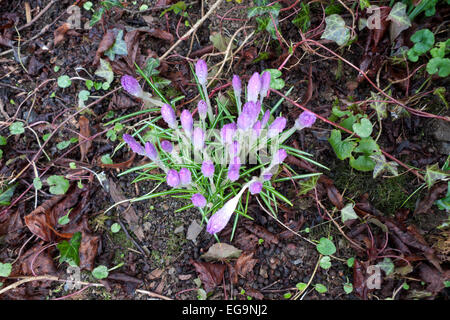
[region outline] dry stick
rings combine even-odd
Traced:
[[[25,283],[33,281],[48,280],[54,281],[58,281],[59,279],[58,277],[54,276],[37,276],[35,277],[29,277],[16,282],[0,290],[0,295]]]
[[[165,300],[174,300],[170,298],[156,293],[140,289],[137,289],[135,292],[148,295],[152,297],[159,298]]]
[[[316,115],[316,117],[327,123],[332,125],[341,130],[342,130],[359,138],[359,136],[355,133],[329,120],[315,113],[286,96],[277,90],[271,89],[269,89],[280,96],[292,104],[302,109],[302,110],[310,112]],[[410,171],[423,181],[424,177],[416,170],[410,167],[404,163],[383,150],[380,151],[387,157],[392,160],[396,162],[403,167]]]
[[[177,42],[165,52],[162,56],[158,58],[160,61],[165,59],[169,54],[172,51],[183,41],[189,37],[193,32],[197,30],[200,26],[217,8],[223,1],[224,0],[217,0],[216,2],[204,16],[184,35],[176,41]]]
[[[309,280],[305,288],[302,290],[298,292],[293,296],[291,300],[297,300],[303,292],[305,292],[312,282],[313,279],[318,269],[318,267],[320,263],[321,257],[322,259],[322,254],[320,254],[316,265],[312,275]]]
[[[20,31],[30,26],[36,21],[47,11],[51,8],[52,5],[56,3],[56,0],[52,0],[42,11],[38,14],[29,22],[23,26],[18,29]]]

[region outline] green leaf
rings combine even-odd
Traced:
[[[445,210],[446,212],[450,212],[450,182],[448,182],[448,187],[447,192],[445,197],[436,201],[435,203],[438,207],[441,210]]]
[[[426,69],[429,74],[433,74],[437,73],[441,77],[446,77],[450,75],[450,59],[448,58],[443,58],[437,57],[429,60],[427,64]]]
[[[340,123],[341,126],[351,131],[352,131],[353,128],[353,124],[357,121],[357,117],[353,115],[351,115],[342,121]]]
[[[144,4],[139,7],[139,11],[143,11],[148,10],[148,5]]]
[[[108,61],[104,60],[105,59],[100,59],[100,65],[98,69],[96,70],[95,75],[105,79],[107,83],[111,84],[110,83],[114,80],[114,74],[112,70],[112,68]],[[94,83],[95,88],[98,90],[96,86],[96,83]],[[100,86],[101,88],[101,83]]]
[[[356,258],[352,257],[348,259],[347,260],[347,266],[351,268],[353,267],[355,259]]]
[[[350,166],[357,170],[365,172],[374,170],[375,165],[375,161],[370,158],[372,157],[365,155],[361,155],[357,158],[351,157],[349,162]]]
[[[5,137],[1,136],[0,137],[0,146],[6,145],[7,143],[7,139]]]
[[[107,266],[101,265],[92,270],[92,274],[95,278],[100,280],[103,279],[107,278],[109,274]]]
[[[326,23],[326,27],[321,37],[322,39],[326,39],[334,41],[340,46],[345,45],[350,39],[350,30],[346,27],[345,22],[343,18],[337,14],[333,14],[325,18]]]
[[[431,54],[433,58],[445,58],[446,48],[447,47],[446,42],[439,42],[434,48],[430,50],[430,54]]]
[[[366,155],[371,155],[377,152],[380,152],[380,149],[378,145],[374,139],[370,137],[366,138],[364,138],[359,141],[359,145],[355,148],[355,152],[363,153]]]
[[[12,264],[10,263],[1,263],[0,261],[0,277],[9,277],[10,273],[11,275],[12,268]]]
[[[50,186],[50,193],[57,195],[61,195],[66,193],[69,188],[70,184],[68,180],[61,176],[57,175],[51,175],[47,180],[47,182]]]
[[[309,5],[304,3],[305,2],[301,2],[301,9],[297,16],[291,22],[303,32],[307,32],[311,24],[310,21],[310,10]]]
[[[69,215],[71,210],[69,210],[69,212],[65,215],[59,218],[58,220],[58,224],[63,225],[65,225],[69,223],[70,222]]]
[[[6,189],[5,191],[1,191],[0,196],[0,205],[5,206],[10,205],[10,202],[13,195],[16,187],[17,187],[17,184],[14,184]]]
[[[42,189],[42,184],[43,186],[41,179],[39,177],[35,177],[33,180],[33,184],[35,189],[38,190]]]
[[[343,286],[343,288],[346,294],[350,294],[353,290],[353,286],[352,283],[345,283]]]
[[[342,141],[341,137],[341,133],[339,130],[335,129],[333,130],[332,130],[330,138],[328,140],[333,148],[338,158],[341,160],[351,157],[352,152],[355,148],[356,147],[356,143],[352,141],[345,141],[347,140]]]
[[[23,133],[24,133],[25,129],[24,128],[24,124],[21,122],[15,122],[11,124],[9,128],[11,134],[15,135],[19,135]]]
[[[315,286],[315,290],[320,293],[326,293],[328,291],[326,287],[327,286],[325,286],[322,284],[316,284]]]
[[[428,29],[421,29],[413,34],[410,39],[414,44],[412,48],[416,53],[420,55],[425,53],[429,51],[433,46],[435,41],[434,34]]]
[[[378,175],[384,171],[388,171],[395,176],[399,175],[398,174],[398,168],[397,170],[398,165],[397,163],[393,161],[391,162],[387,162],[385,156],[381,154],[375,154],[370,156],[372,158],[371,159],[375,161],[375,165],[373,171],[373,178],[375,179]]]
[[[63,150],[67,148],[70,144],[71,142],[68,140],[60,142],[56,145],[56,146],[58,150]]]
[[[349,220],[357,219],[358,217],[356,213],[353,208],[353,204],[350,203],[345,206],[345,207],[341,209],[341,218],[343,223]]]
[[[377,111],[377,116],[379,120],[387,118],[387,104],[386,102],[382,102],[383,98],[378,94],[373,92],[371,92],[371,96],[374,101],[370,103],[370,107]]]
[[[367,0],[359,0],[359,4],[362,11],[363,10],[366,8],[369,8],[371,5],[369,1]]]
[[[408,59],[413,62],[417,62],[419,58],[420,54],[416,52],[413,48],[412,48],[407,51],[407,53]]]
[[[385,259],[381,262],[377,264],[384,272],[385,270],[386,275],[391,275],[389,274],[393,273],[395,266],[391,259],[389,258],[383,258]]]
[[[149,78],[150,78],[155,75],[158,75],[159,73],[160,72],[156,69],[159,67],[160,63],[161,62],[157,59],[153,58],[149,58],[146,63],[145,67],[142,70],[145,75]]]
[[[330,268],[331,266],[331,260],[329,256],[323,256],[320,261],[319,263],[321,268],[325,269],[326,270]]]
[[[391,41],[395,40],[400,33],[405,30],[411,27],[411,22],[406,12],[407,7],[405,3],[400,2],[396,2],[386,19],[387,21],[391,21],[390,28],[390,37]]]
[[[93,5],[94,4],[90,1],[88,1],[84,3],[83,6],[84,9],[90,11]]]
[[[331,255],[335,253],[336,252],[336,248],[333,242],[330,240],[326,238],[322,237],[316,247],[319,253],[320,253],[323,255]]]
[[[59,263],[67,262],[70,266],[79,266],[80,259],[79,258],[79,249],[81,242],[81,232],[75,232],[69,242],[65,240],[57,244],[57,248],[58,248],[60,252],[60,256]]]
[[[113,164],[113,160],[111,159],[110,154],[106,154],[102,156],[101,159],[102,163],[105,164]]]
[[[296,288],[301,292],[305,290],[307,288],[307,284],[305,283],[299,282],[301,283],[297,283],[296,286]]]
[[[114,61],[116,55],[121,56],[125,56],[128,54],[126,42],[122,39],[123,37],[123,30],[112,29],[115,34],[116,32],[116,37],[113,45],[109,49],[105,51],[105,55],[112,61]]]
[[[212,34],[209,38],[215,48],[216,48],[221,52],[225,52],[231,40],[231,38],[223,35],[219,32],[215,32],[217,33]],[[235,49],[237,45],[233,44],[231,45],[231,49]]]
[[[71,81],[69,76],[65,75],[63,75],[59,77],[58,76],[57,83],[60,88],[66,88],[70,86],[71,85]]]
[[[291,298],[292,294],[290,293],[286,293],[282,296],[286,299],[287,299]]]
[[[121,227],[120,224],[116,223],[115,223],[111,225],[111,231],[112,233],[116,233],[120,231]]]
[[[450,176],[450,174],[443,171],[439,168],[438,163],[437,163],[430,166],[430,165],[426,167],[425,181],[427,184],[429,189],[436,181],[444,179],[449,176]]]
[[[282,74],[282,73],[280,70],[276,69],[265,69],[263,72],[263,73],[267,71],[268,72],[271,74],[271,78],[270,87],[275,90],[280,90],[284,88],[285,84],[284,80],[280,78]]]
[[[360,122],[361,123],[357,123],[353,124],[353,128],[354,132],[362,138],[366,138],[370,136],[373,130],[373,127],[371,121],[366,118],[362,118]]]
[[[122,3],[118,0],[107,0],[105,1],[101,1],[100,4],[107,10],[109,10],[114,7],[118,7],[123,8],[123,7]]]

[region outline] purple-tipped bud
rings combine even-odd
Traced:
[[[229,211],[224,209],[226,208],[224,207],[211,216],[209,220],[206,228],[207,232],[211,234],[215,234],[220,231],[223,230],[229,221],[234,211],[229,210]]]
[[[192,114],[186,109],[184,109],[181,114],[180,118],[182,127],[188,136],[191,136],[193,128],[193,121]]]
[[[144,149],[141,144],[136,141],[131,135],[125,134],[121,137],[123,137],[124,141],[128,144],[132,151],[140,155],[146,156],[146,153]]]
[[[270,138],[271,138],[277,135],[283,131],[286,126],[287,120],[283,117],[279,117],[275,119],[269,127],[268,136]]]
[[[191,184],[192,181],[191,174],[190,170],[186,168],[181,168],[179,174],[180,181],[181,185],[185,186]]]
[[[165,152],[170,153],[172,152],[173,148],[173,146],[171,142],[166,140],[162,140],[164,141],[161,141],[161,147]]]
[[[207,80],[208,72],[207,65],[205,61],[201,59],[199,59],[196,64],[195,68],[195,72],[199,82],[202,85],[206,84]]]
[[[202,129],[198,127],[196,127],[193,132],[192,142],[195,150],[198,150],[203,149],[205,141],[205,137],[204,133]]]
[[[205,177],[211,177],[214,175],[215,167],[212,161],[210,160],[207,160],[203,161],[201,169],[202,173]]]
[[[248,83],[247,90],[247,100],[255,102],[258,101],[258,96],[260,92],[261,88],[261,78],[258,72],[255,72],[250,79]]]
[[[173,109],[170,105],[166,104],[164,104],[161,108],[161,114],[164,120],[168,125],[170,128],[174,129],[178,126],[175,113]]]
[[[258,137],[259,137],[261,133],[262,126],[261,121],[258,120],[254,125],[253,128],[254,132],[257,138]]]
[[[308,111],[303,111],[295,122],[295,128],[296,126],[297,130],[300,130],[304,128],[310,127],[315,123],[316,119],[316,115],[313,113]]]
[[[240,145],[238,141],[232,141],[234,142],[230,145],[229,154],[230,152],[230,156],[237,156],[239,153],[240,149]]]
[[[201,194],[199,193],[195,193],[191,198],[191,200],[194,206],[200,208],[202,208],[206,206],[206,201],[205,197]]]
[[[200,100],[198,104],[198,109],[199,117],[204,120],[205,119],[207,115],[207,110],[208,108],[207,104],[204,100]]]
[[[268,109],[264,114],[261,120],[261,121],[262,128],[264,128],[268,122],[270,118],[270,112]]]
[[[237,130],[237,127],[235,123],[230,123],[224,125],[221,130],[221,138],[223,143],[226,144],[231,144],[233,140],[233,138]]]
[[[167,184],[172,187],[177,187],[180,183],[180,177],[177,171],[173,169],[169,169],[171,170],[168,170],[166,178]]]
[[[262,190],[262,186],[263,186],[261,182],[259,181],[254,181],[256,182],[252,182],[249,187],[249,190],[252,195],[257,194],[259,194]]]
[[[282,149],[280,149],[274,154],[273,159],[273,164],[280,164],[286,159],[287,155],[287,154],[286,150]]]
[[[253,122],[253,118],[251,114],[249,112],[243,111],[239,116],[237,120],[237,124],[240,130],[246,130],[251,127]]]
[[[236,156],[233,159],[229,166],[228,173],[228,179],[232,181],[234,181],[238,180],[240,175],[239,172],[241,164],[240,163],[240,158]]]
[[[236,97],[240,97],[240,96],[242,92],[242,86],[241,81],[238,75],[234,75],[232,80],[232,84],[234,92]]]
[[[268,172],[264,172],[262,175],[263,180],[265,181],[269,181],[272,177],[273,176],[272,173]]]
[[[130,95],[137,97],[141,97],[143,92],[143,91],[140,85],[137,80],[133,77],[128,75],[125,75],[121,77],[121,82],[122,86],[126,92],[127,91]]]
[[[158,153],[154,145],[150,142],[146,142],[145,146],[145,150],[146,156],[150,158],[151,160],[155,161],[158,157]]]
[[[267,71],[263,73],[261,77],[261,89],[260,93],[261,97],[265,98],[267,96],[269,88],[270,88],[271,76],[270,72]]]

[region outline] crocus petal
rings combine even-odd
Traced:
[[[274,164],[279,164],[283,162],[287,156],[287,154],[286,150],[282,149],[279,149],[274,155],[272,162]]]
[[[261,129],[262,125],[260,120],[259,120],[254,124],[253,128],[254,132],[257,137],[259,137],[261,133]]]
[[[191,173],[189,169],[185,168],[181,168],[179,173],[180,181],[181,185],[185,186],[190,184],[192,182]]]
[[[315,123],[316,119],[316,115],[313,113],[308,111],[303,111],[295,122],[295,128],[296,126],[297,130],[300,130],[304,128],[310,127]]]
[[[231,144],[233,140],[233,138],[237,130],[237,127],[235,123],[230,123],[224,125],[221,130],[221,135],[222,143],[227,144]]]
[[[127,91],[130,95],[137,97],[141,97],[143,92],[143,91],[137,80],[133,77],[128,75],[125,75],[121,77],[121,82],[122,86],[126,92]]]
[[[260,94],[263,98],[267,96],[269,88],[270,88],[271,75],[270,72],[266,71],[262,74],[261,79],[261,89]]]
[[[257,194],[259,194],[262,190],[262,186],[263,186],[261,182],[259,181],[255,181],[251,183],[249,187],[249,190],[252,195]]]
[[[192,142],[195,150],[199,150],[203,149],[204,145],[205,139],[204,133],[202,129],[198,127],[196,127],[193,132]]]
[[[154,145],[150,142],[146,142],[145,146],[145,150],[146,156],[150,158],[151,160],[155,161],[158,157],[158,153]]]
[[[173,146],[171,142],[166,140],[162,140],[164,141],[161,141],[161,147],[165,152],[170,153],[172,152],[173,148]]]
[[[242,111],[237,120],[237,124],[240,130],[246,130],[252,126],[252,122],[253,118],[251,114],[250,113],[246,111]]]
[[[213,162],[210,160],[207,160],[203,161],[201,169],[202,173],[205,177],[210,177],[214,175],[215,168]]]
[[[248,83],[247,90],[247,100],[255,102],[258,101],[258,96],[261,89],[261,80],[260,76],[258,72],[255,72],[250,79]]]
[[[205,119],[207,115],[207,111],[208,107],[206,102],[204,100],[200,100],[197,106],[198,107],[198,111],[200,118],[204,120]]]
[[[242,89],[241,81],[239,77],[240,76],[234,75],[232,79],[232,84],[234,92],[237,98],[238,97],[241,95]]]
[[[263,180],[266,181],[272,180],[271,179],[273,175],[271,174],[273,173],[268,172],[264,172],[262,175]]]
[[[184,130],[188,136],[191,136],[193,128],[193,120],[192,115],[188,110],[184,109],[181,114],[180,118],[181,120],[181,124]]]
[[[233,141],[233,142],[230,146],[229,152],[231,156],[237,156],[239,153],[240,149],[240,145],[238,141]]]
[[[124,141],[128,144],[132,151],[140,155],[146,156],[146,153],[144,149],[141,144],[136,141],[131,135],[125,134],[121,137],[123,137]]]
[[[191,198],[191,200],[194,206],[200,208],[201,208],[205,207],[207,202],[206,201],[205,197],[201,194],[199,193],[195,193]]]
[[[270,112],[268,109],[264,114],[261,120],[261,124],[262,128],[264,128],[268,122],[270,118]]]
[[[269,127],[268,136],[270,138],[271,138],[277,135],[283,131],[286,126],[287,120],[283,117],[279,117],[275,119]]]
[[[180,183],[180,177],[177,171],[173,169],[169,169],[171,170],[168,170],[166,178],[167,184],[172,187],[177,187]]]
[[[161,108],[161,114],[164,120],[168,125],[170,128],[174,129],[178,126],[175,113],[173,109],[170,105],[166,104],[164,104]]]
[[[195,68],[195,72],[199,82],[202,85],[206,84],[208,73],[207,65],[205,61],[201,59],[199,59],[196,64]]]
[[[239,171],[240,169],[241,164],[240,163],[240,158],[236,156],[236,157],[233,158],[232,161],[229,166],[227,175],[229,180],[234,181],[238,180],[240,175]]]

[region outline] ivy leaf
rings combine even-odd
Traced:
[[[412,35],[410,39],[414,44],[412,48],[414,51],[420,55],[425,53],[427,52],[433,47],[435,40],[434,34],[428,29],[421,29],[416,32]]]
[[[396,2],[386,19],[387,21],[391,21],[390,28],[390,37],[391,41],[395,40],[400,33],[405,30],[411,27],[411,22],[406,12],[407,7],[405,3],[400,2]]]
[[[285,85],[285,84],[284,80],[280,78],[282,74],[282,73],[280,70],[276,69],[265,69],[263,72],[263,73],[267,71],[271,74],[271,78],[270,87],[271,88],[275,90],[281,90]]]
[[[107,278],[109,274],[107,266],[101,265],[92,270],[92,274],[95,278],[100,280],[103,279]]]
[[[333,130],[332,130],[330,138],[328,140],[333,148],[337,156],[340,160],[343,160],[350,157],[352,153],[356,146],[356,142],[346,140],[342,141],[341,134],[340,130],[335,129]]]
[[[153,58],[149,58],[146,63],[145,67],[142,70],[145,75],[150,79],[152,76],[160,74],[158,73],[160,72],[156,69],[159,67],[160,63],[161,62],[157,59]]]
[[[425,177],[425,181],[427,184],[429,189],[436,181],[444,179],[449,176],[450,176],[450,174],[447,173],[439,169],[438,165],[437,163],[430,166],[427,166],[426,171]]]
[[[113,45],[107,50],[105,51],[105,55],[112,61],[114,61],[116,55],[121,56],[125,56],[128,54],[126,42],[122,39],[123,37],[123,30],[119,30],[113,29],[116,34],[116,38]]]
[[[333,14],[325,18],[326,23],[326,27],[321,37],[322,39],[326,39],[334,41],[340,46],[345,45],[349,41],[350,37],[350,30],[346,27],[345,22],[343,18],[337,14]]]
[[[0,263],[0,277],[7,277],[11,274],[12,268],[12,264],[10,263]]]
[[[345,206],[345,207],[341,209],[341,218],[343,223],[349,220],[357,219],[358,217],[356,213],[353,208],[353,205],[350,203]]]
[[[365,155],[361,155],[357,158],[351,157],[349,162],[350,166],[357,170],[365,172],[374,170],[375,165],[375,161],[370,158],[370,156]]]
[[[1,192],[0,195],[0,205],[5,206],[10,205],[10,201],[14,193],[15,189],[17,186],[17,184],[14,184],[6,189],[6,190]]]
[[[427,65],[426,69],[429,74],[433,74],[437,73],[441,77],[446,77],[450,75],[450,59],[448,58],[444,58],[436,57],[431,59],[430,59]]]
[[[383,100],[381,96],[380,95],[373,92],[371,92],[371,96],[374,101],[370,103],[370,107],[375,110],[376,110],[377,114],[377,116],[379,120],[387,118],[387,103],[385,102],[380,101]]]
[[[100,59],[100,65],[98,69],[96,70],[95,75],[105,79],[108,84],[110,84],[114,79],[114,74],[112,70],[112,68],[109,62],[103,59]]]
[[[386,274],[387,276],[393,273],[395,266],[390,258],[384,258],[384,260],[376,265],[380,267],[381,271],[382,269]]]
[[[388,171],[394,175],[394,176],[398,176],[398,168],[397,170],[398,165],[397,163],[393,161],[391,162],[387,162],[385,156],[381,154],[376,154],[374,155],[370,155],[371,159],[375,161],[375,166],[373,170],[373,178],[375,179],[378,175],[384,171]]]
[[[361,137],[362,138],[366,138],[370,136],[373,130],[373,127],[371,121],[366,118],[362,118],[364,119],[361,119],[360,123],[356,123],[352,126],[355,133]]]
[[[57,244],[57,248],[58,248],[60,252],[60,256],[59,263],[67,262],[70,266],[79,266],[80,259],[79,258],[79,249],[81,241],[81,232],[75,232],[69,242],[65,240]]]
[[[61,195],[66,193],[69,188],[70,184],[68,180],[61,176],[55,175],[51,175],[47,180],[47,182],[50,186],[50,193],[57,195]]]
[[[333,242],[330,240],[326,238],[322,237],[316,247],[318,252],[322,254],[323,255],[331,255],[335,253],[336,252],[336,248]]]

